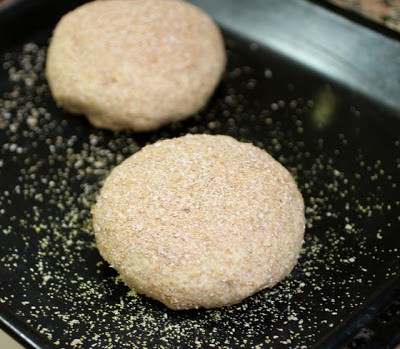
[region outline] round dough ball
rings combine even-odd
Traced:
[[[136,131],[147,131],[155,129],[166,123],[183,119],[197,112],[205,105],[218,84],[225,67],[226,57],[222,36],[218,28],[209,16],[196,7],[183,1],[171,0],[107,0],[89,2],[62,17],[55,30],[48,51],[46,69],[46,74],[52,94],[57,103],[71,113],[86,115],[94,126],[115,130],[124,129],[132,129]]]
[[[303,240],[305,221],[303,200],[295,182],[289,172],[266,152],[250,144],[239,142],[228,136],[187,135],[183,137],[158,142],[143,148],[114,169],[106,180],[93,211],[93,224],[98,248],[101,254],[120,274],[125,283],[135,291],[162,302],[172,309],[211,308],[234,304],[262,289],[273,286],[288,275],[296,264]]]

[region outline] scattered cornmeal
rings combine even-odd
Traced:
[[[297,261],[303,240],[305,221],[303,199],[291,174],[266,152],[250,144],[240,142],[228,136],[187,135],[183,137],[161,141],[145,147],[115,168],[106,180],[93,211],[93,222],[97,245],[101,254],[120,274],[124,282],[136,292],[160,301],[172,309],[205,308],[219,307],[234,304],[262,289],[271,287],[290,274]]]
[[[183,119],[199,111],[207,102],[217,85],[225,68],[226,56],[223,40],[218,28],[208,15],[196,7],[183,1],[171,0],[106,0],[90,2],[79,7],[62,18],[55,29],[48,51],[46,67],[46,74],[52,94],[58,105],[75,114],[84,114],[94,126],[116,130],[121,129],[132,129],[136,131],[147,131],[155,129],[167,123]]]

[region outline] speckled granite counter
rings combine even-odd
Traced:
[[[361,15],[374,21],[384,25],[389,28],[396,31],[400,32],[400,0],[324,0],[339,6],[346,9],[356,12]]]

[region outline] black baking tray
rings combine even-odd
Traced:
[[[113,132],[92,128],[83,117],[72,116],[56,107],[50,95],[43,73],[46,45],[56,22],[64,12],[78,5],[79,1],[31,1],[28,7],[22,0],[0,13],[0,184],[1,268],[0,291],[2,327],[28,348],[164,348],[213,347],[336,348],[344,343],[398,295],[400,286],[400,179],[400,49],[399,40],[361,26],[308,1],[192,1],[211,14],[222,26],[228,54],[228,65],[223,80],[206,108],[191,118],[151,133]],[[155,301],[130,294],[117,275],[100,257],[94,245],[90,211],[102,182],[110,169],[146,144],[187,133],[227,134],[263,147],[293,173],[303,194],[307,208],[307,225],[304,248],[298,264],[289,278],[270,290],[263,291],[232,307],[212,310],[172,311]]]

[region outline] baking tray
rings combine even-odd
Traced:
[[[28,348],[163,348],[214,347],[335,348],[341,345],[380,311],[398,294],[400,283],[399,240],[400,220],[400,94],[400,48],[397,40],[353,23],[312,3],[304,1],[200,1],[192,1],[214,16],[223,28],[228,55],[228,66],[222,82],[207,107],[194,117],[151,133],[111,132],[92,128],[84,118],[70,115],[56,107],[50,95],[43,73],[46,45],[59,15],[80,2],[32,1],[28,9],[22,5],[0,13],[1,68],[0,73],[0,172],[1,278],[0,282],[1,318],[3,328]],[[290,276],[274,288],[259,293],[234,306],[212,310],[172,311],[155,301],[131,294],[97,252],[92,234],[90,210],[103,180],[111,168],[148,143],[187,133],[228,134],[238,139],[252,142],[268,151],[293,173],[305,198],[307,221],[304,249],[298,264]]]

